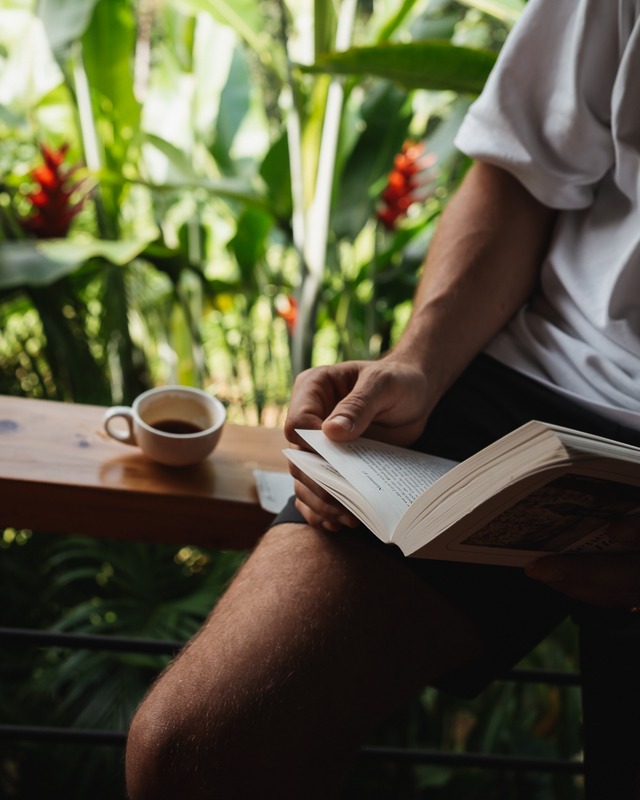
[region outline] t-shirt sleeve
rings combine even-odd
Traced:
[[[612,94],[621,55],[619,16],[619,3],[612,0],[529,0],[519,21],[509,35],[480,97],[472,104],[455,140],[456,146],[470,157],[498,165],[510,172],[540,201],[553,208],[575,209],[591,205],[597,184],[614,162],[614,147],[611,134]]]

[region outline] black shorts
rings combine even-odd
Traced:
[[[439,591],[481,631],[487,644],[486,652],[478,659],[451,673],[438,683],[438,687],[460,696],[474,696],[499,675],[505,672],[522,658],[569,614],[577,618],[592,611],[596,615],[604,612],[574,602],[538,581],[530,579],[519,568],[456,563],[404,557],[398,549],[384,544],[365,530],[345,531],[344,535],[364,537],[375,542],[393,558],[403,560],[406,565]],[[440,401],[414,449],[456,460],[463,460],[515,428],[533,419],[577,429],[640,446],[640,432],[599,416],[485,355],[480,355],[467,369]],[[305,521],[293,506],[293,497],[272,524]]]

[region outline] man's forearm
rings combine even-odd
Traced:
[[[517,180],[503,170],[486,164],[475,163],[443,215],[433,240],[416,295],[413,315],[403,336],[389,357],[418,364],[427,376],[432,394],[430,405],[434,404],[470,361],[506,323],[529,297],[535,285],[555,220],[555,212],[532,197]]]

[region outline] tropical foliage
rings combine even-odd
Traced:
[[[468,165],[451,144],[462,115],[485,81],[495,56],[522,7],[522,0],[171,0],[0,0],[0,393],[103,404],[128,401],[149,385],[173,382],[209,387],[227,403],[232,420],[276,425],[281,420],[293,375],[310,364],[380,354],[401,331],[434,222]],[[1,540],[3,623],[26,626],[183,639],[193,633],[243,555],[92,541],[8,529]],[[0,703],[4,719],[120,729],[163,661],[158,658],[51,651],[19,654],[3,664]],[[577,752],[575,696],[562,697],[569,717],[563,718],[554,694],[512,687],[462,710],[429,692],[403,716],[403,737],[463,749],[481,744],[496,750]],[[5,796],[45,796],[56,774],[68,797],[119,797],[122,792],[121,753],[23,747],[17,743],[8,748],[0,766]],[[390,786],[406,785],[405,797],[461,797],[493,797],[577,797],[571,782],[529,781],[498,786],[480,776],[426,768],[378,776],[366,797],[398,796]],[[547,644],[546,662],[570,662],[575,648],[570,631]],[[532,721],[523,733],[523,709]]]
[[[398,309],[410,296],[430,226],[462,166],[451,148],[452,135],[469,98],[480,89],[494,60],[493,50],[464,46],[483,29],[483,44],[494,49],[505,29],[500,24],[471,25],[464,7],[446,2],[379,3],[358,12],[356,3],[279,3],[274,0],[150,2],[45,0],[35,16],[27,2],[4,3],[1,33],[6,54],[0,89],[3,105],[0,134],[3,145],[2,227],[0,284],[5,320],[25,319],[27,307],[37,312],[32,327],[6,324],[3,378],[13,390],[78,401],[131,399],[147,383],[169,380],[215,386],[218,393],[263,419],[266,406],[285,403],[291,374],[317,360],[378,353]],[[388,170],[406,138],[425,139],[438,168],[424,177],[432,190],[401,229],[381,235],[374,211]],[[83,183],[47,197],[37,177],[47,171],[46,156],[68,157],[62,173]],[[64,243],[51,238],[67,231],[32,224],[34,199],[49,216],[81,211]],[[286,328],[277,312],[293,296],[298,324]],[[19,381],[14,373],[27,336],[33,353]],[[438,91],[414,91],[421,83]],[[62,365],[60,352],[75,354]]]

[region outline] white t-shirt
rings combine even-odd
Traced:
[[[553,240],[542,268],[540,288],[532,299],[486,349],[490,355],[606,416],[640,429],[640,0],[529,0],[522,16],[508,38],[482,95],[472,106],[456,138],[456,146],[471,157],[501,166],[517,177],[537,199],[560,212]]]

